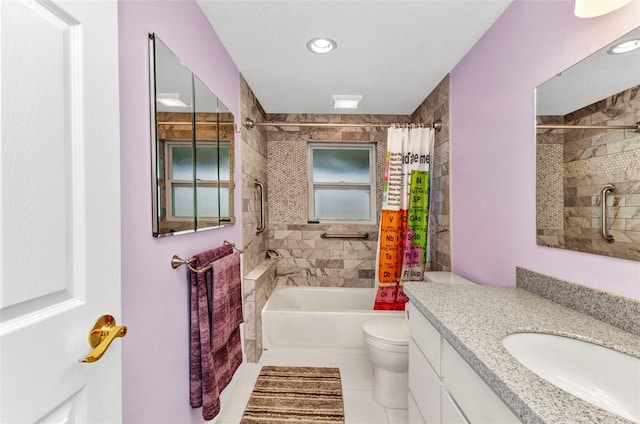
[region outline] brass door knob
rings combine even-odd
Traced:
[[[101,359],[113,340],[118,337],[124,337],[127,332],[127,326],[117,326],[115,318],[110,315],[102,315],[97,321],[89,333],[88,337],[90,345],[94,350],[81,361],[86,363],[95,362]]]

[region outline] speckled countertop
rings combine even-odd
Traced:
[[[606,346],[640,358],[640,336],[635,335],[520,288],[479,285],[465,285],[412,282],[404,284],[405,292],[412,302],[443,335],[446,339],[493,389],[511,410],[525,423],[630,423],[630,421],[594,406],[547,382],[526,368],[508,353],[501,341],[508,335],[517,332],[541,332],[568,336]]]

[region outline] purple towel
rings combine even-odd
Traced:
[[[199,269],[211,264],[212,270],[198,274],[191,272],[191,307],[190,400],[192,408],[203,407],[203,419],[212,420],[220,411],[219,393],[229,384],[234,373],[242,362],[242,355],[239,325],[242,321],[242,302],[240,268],[240,255],[229,245],[197,254],[194,266]]]

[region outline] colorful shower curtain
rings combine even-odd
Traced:
[[[430,163],[433,156],[434,132],[429,128],[390,128],[388,132],[381,219],[378,249],[378,287],[374,309],[385,310],[404,310],[407,299],[403,292],[402,281],[422,280],[428,258],[428,222],[430,178]]]

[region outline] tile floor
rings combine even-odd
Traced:
[[[238,424],[241,418],[259,372],[263,365],[298,366],[315,366],[338,367],[341,373],[344,405],[345,409],[345,424],[407,424],[407,410],[385,409],[373,400],[372,395],[373,371],[365,350],[357,349],[287,349],[264,352],[259,363],[247,363],[243,364],[236,384],[228,399],[224,404],[215,424]]]

